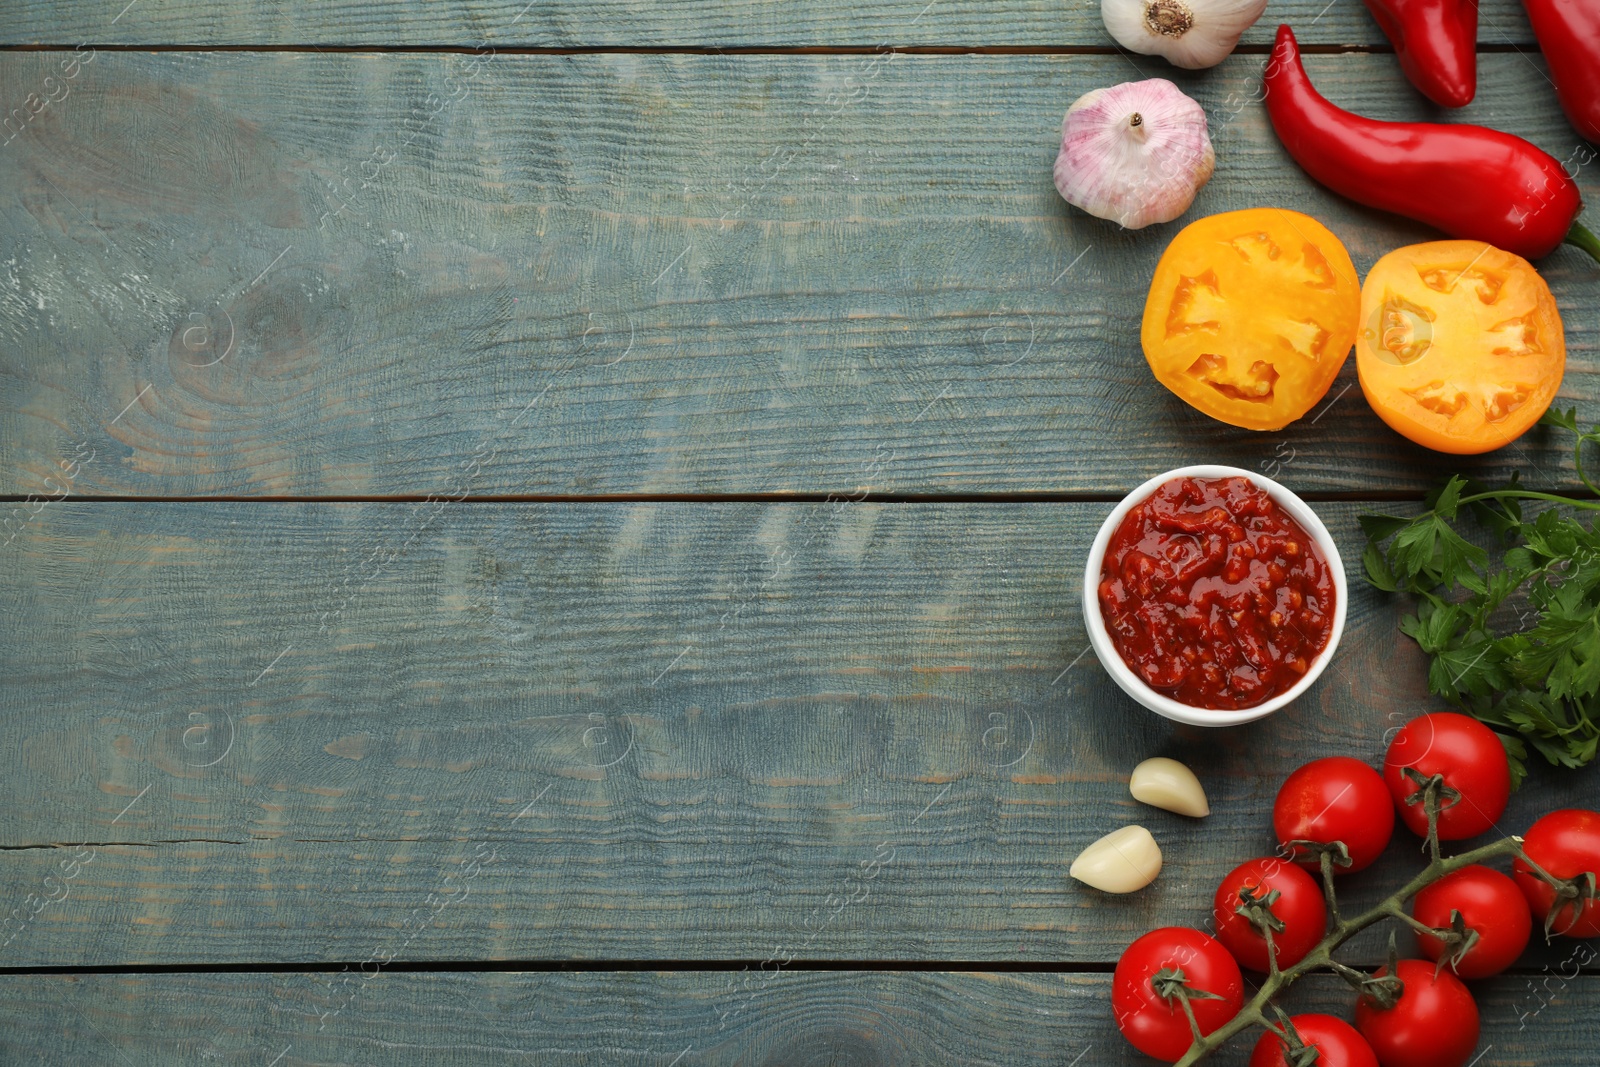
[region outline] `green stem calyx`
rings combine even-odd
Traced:
[[[1278,952],[1273,936],[1285,930],[1285,924],[1273,911],[1272,906],[1281,896],[1280,890],[1272,889],[1257,897],[1256,890],[1244,885],[1238,892],[1240,902],[1235,908],[1235,913],[1243,917],[1260,933],[1266,944],[1269,974],[1275,974],[1278,970],[1277,958]]]
[[[1600,238],[1577,221],[1574,221],[1564,239],[1565,243],[1571,244],[1583,250],[1600,263]]]
[[[1575,878],[1559,879],[1548,875],[1539,871],[1555,890],[1555,897],[1543,923],[1547,943],[1554,934],[1565,932],[1554,929],[1560,914],[1568,905],[1575,905],[1572,915],[1573,921],[1584,911],[1595,905],[1597,898],[1597,882],[1595,872],[1587,872]]]
[[[1320,1051],[1315,1047],[1306,1045],[1287,1014],[1276,1005],[1272,1005],[1277,1021],[1276,1025],[1270,1024],[1266,1027],[1276,1034],[1282,1043],[1283,1060],[1288,1067],[1313,1067],[1321,1061]]]
[[[1338,905],[1334,882],[1334,868],[1348,868],[1354,864],[1347,847],[1343,841],[1321,842],[1303,839],[1297,839],[1285,843],[1296,859],[1305,854],[1316,854],[1319,858],[1319,864],[1325,899],[1334,924],[1338,926],[1342,921]]]
[[[1554,890],[1554,899],[1543,924],[1547,944],[1554,934],[1567,932],[1554,930],[1560,914],[1569,904],[1577,904],[1573,912],[1571,921],[1575,921],[1587,908],[1595,905],[1600,897],[1595,872],[1587,872],[1572,878],[1561,878],[1548,871],[1519,847],[1516,852],[1517,859]]]
[[[1449,929],[1445,931],[1434,931],[1432,935],[1444,942],[1447,951],[1441,954],[1438,964],[1441,968],[1447,963],[1454,972],[1460,963],[1472,950],[1481,938],[1477,930],[1466,925],[1464,918],[1458,910],[1452,909]]]
[[[1446,785],[1442,773],[1425,777],[1413,767],[1404,767],[1402,773],[1420,787],[1405,799],[1407,806],[1422,803],[1428,820],[1428,829],[1426,843],[1433,861],[1437,862],[1439,858],[1438,819],[1442,810],[1452,806],[1461,799],[1461,793]]]
[[[1258,896],[1250,886],[1240,887],[1238,894],[1240,902],[1235,908],[1235,913],[1245,918],[1264,936],[1270,933],[1281,933],[1285,928],[1284,922],[1275,915],[1271,907],[1281,896],[1280,891],[1273,889]]]
[[[1371,975],[1335,962],[1332,968],[1364,999],[1369,1000],[1382,1010],[1392,1009],[1398,1002],[1404,991],[1404,983],[1392,972]]]
[[[1167,1002],[1178,1001],[1188,1021],[1196,1041],[1203,1041],[1204,1037],[1190,1002],[1197,999],[1225,999],[1219,994],[1191,987],[1186,976],[1181,968],[1164,968],[1151,978],[1152,989]]]

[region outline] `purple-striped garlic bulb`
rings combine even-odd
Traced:
[[[1061,149],[1054,167],[1055,184],[1064,200],[1093,215],[1136,229],[1177,218],[1186,210],[1214,171],[1215,157],[1202,107],[1166,79],[1148,79],[1091,91],[1070,105],[1063,122]]]

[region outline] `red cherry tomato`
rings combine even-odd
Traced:
[[[1384,779],[1406,826],[1419,836],[1426,836],[1428,820],[1423,800],[1408,802],[1422,787],[1404,771],[1409,767],[1425,778],[1442,774],[1445,786],[1461,794],[1456,801],[1442,800],[1438,823],[1439,840],[1460,840],[1476,836],[1492,828],[1505,810],[1511,789],[1509,765],[1503,743],[1491,729],[1469,716],[1450,712],[1426,714],[1407,723],[1390,743],[1384,762]]]
[[[1326,843],[1343,841],[1353,862],[1349,867],[1335,867],[1335,873],[1350,873],[1364,869],[1377,859],[1393,835],[1394,809],[1382,778],[1369,765],[1350,757],[1326,757],[1301,766],[1286,779],[1274,802],[1273,823],[1281,846],[1292,840],[1308,840]],[[1296,848],[1294,861],[1311,870],[1321,870],[1316,853]]]
[[[1272,913],[1285,927],[1272,935],[1279,968],[1287,968],[1301,961],[1319,942],[1326,931],[1326,907],[1320,884],[1300,867],[1278,857],[1263,857],[1242,863],[1223,879],[1214,897],[1215,936],[1243,967],[1262,972],[1269,971],[1267,943],[1255,924],[1235,910],[1241,903],[1241,889],[1247,889],[1258,899],[1276,890],[1280,897],[1270,905]]]
[[[1222,999],[1194,999],[1189,1001],[1202,1032],[1210,1034],[1235,1016],[1243,1004],[1243,979],[1237,963],[1220,943],[1200,931],[1168,926],[1154,930],[1134,941],[1123,953],[1114,971],[1112,1005],[1119,1031],[1141,1052],[1170,1063],[1179,1060],[1191,1045],[1193,1036],[1180,1000],[1161,996],[1152,980],[1162,973],[1181,970],[1190,988],[1215,994]]]
[[[1563,879],[1579,878],[1588,872],[1600,878],[1600,813],[1582,809],[1561,809],[1538,819],[1526,834],[1523,848],[1528,857],[1553,876]],[[1600,937],[1600,901],[1579,898],[1563,905],[1550,928],[1553,933],[1578,938]],[[1555,890],[1519,858],[1513,862],[1514,876],[1536,919],[1543,923],[1557,900]]]
[[[1412,917],[1433,928],[1449,929],[1452,911],[1458,911],[1468,928],[1477,932],[1478,939],[1464,957],[1455,963],[1454,972],[1463,979],[1477,979],[1497,974],[1514,963],[1526,947],[1531,933],[1531,919],[1528,907],[1517,884],[1509,876],[1477,864],[1452,873],[1419,891],[1412,906]],[[1437,961],[1445,951],[1445,941],[1426,934],[1419,936],[1420,949],[1429,959]]]
[[[1291,1017],[1291,1022],[1304,1045],[1317,1049],[1316,1067],[1379,1067],[1379,1062],[1372,1048],[1356,1029],[1341,1019],[1323,1014],[1303,1014]],[[1248,1067],[1294,1067],[1286,1054],[1287,1044],[1277,1033],[1269,1032],[1262,1036],[1254,1048]]]
[[[1376,1054],[1381,1067],[1465,1067],[1478,1042],[1480,1023],[1478,1008],[1464,984],[1446,969],[1435,974],[1435,963],[1419,960],[1400,960],[1397,973],[1405,988],[1394,1008],[1382,1009],[1366,996],[1358,999],[1355,1015],[1356,1027]],[[1376,972],[1380,976],[1388,971],[1386,967]]]

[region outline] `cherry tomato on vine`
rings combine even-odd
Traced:
[[[1582,882],[1585,875],[1600,878],[1600,812],[1578,809],[1561,809],[1546,815],[1533,824],[1525,836],[1523,848],[1528,857],[1550,874],[1560,879],[1576,879]],[[1600,937],[1600,901],[1580,896],[1564,904],[1550,925],[1551,932],[1577,938]],[[1556,890],[1519,858],[1512,863],[1515,879],[1536,918],[1543,923],[1556,902]]]
[[[1426,778],[1442,774],[1444,786],[1460,794],[1458,799],[1442,801],[1438,821],[1439,840],[1461,840],[1479,835],[1492,827],[1504,811],[1512,789],[1509,766],[1504,746],[1497,735],[1484,724],[1468,716],[1451,712],[1438,712],[1417,717],[1401,728],[1389,745],[1384,762],[1384,780],[1406,826],[1419,836],[1426,836],[1428,821],[1425,806],[1418,795],[1422,786],[1405,770],[1409,769]]]
[[[1356,1028],[1372,1047],[1382,1067],[1465,1067],[1479,1039],[1480,1021],[1476,1003],[1463,983],[1446,969],[1436,973],[1436,964],[1421,960],[1400,960],[1396,971],[1405,989],[1393,1008],[1382,1009],[1366,995],[1358,999],[1355,1014]],[[1375,973],[1380,976],[1388,972],[1386,966]]]
[[[1450,873],[1417,893],[1412,908],[1413,917],[1432,928],[1449,929],[1452,911],[1459,912],[1467,928],[1477,933],[1477,940],[1464,956],[1453,964],[1455,973],[1463,979],[1479,979],[1499,973],[1516,961],[1526,947],[1533,927],[1529,909],[1517,884],[1509,876],[1479,864]],[[1419,947],[1426,957],[1437,962],[1447,947],[1442,939],[1424,934],[1419,936]]]
[[[1291,1017],[1291,1022],[1303,1045],[1317,1049],[1318,1055],[1315,1061],[1317,1067],[1379,1067],[1379,1062],[1372,1048],[1356,1029],[1341,1019],[1326,1014],[1303,1014]],[[1253,1051],[1247,1067],[1293,1067],[1296,1061],[1289,1059],[1285,1041],[1278,1033],[1268,1032],[1262,1036]]]
[[[1242,902],[1241,889],[1258,899],[1275,891],[1280,895],[1270,906],[1273,917],[1283,924],[1283,930],[1272,933],[1278,966],[1285,969],[1299,962],[1321,941],[1326,929],[1326,907],[1320,884],[1297,865],[1278,857],[1261,857],[1240,865],[1223,879],[1214,897],[1215,936],[1243,967],[1260,972],[1269,971],[1266,939],[1247,916],[1236,911]]]
[[[1377,859],[1390,840],[1393,830],[1394,808],[1382,778],[1369,765],[1350,757],[1328,757],[1305,764],[1289,775],[1278,792],[1273,809],[1273,824],[1281,846],[1298,839],[1328,843],[1343,841],[1352,859],[1351,866],[1334,868],[1336,874],[1350,873],[1364,869]],[[1316,853],[1296,848],[1294,861],[1313,871],[1321,869]]]
[[[1120,956],[1113,978],[1112,1005],[1118,1029],[1141,1052],[1170,1063],[1182,1057],[1193,1041],[1191,1029],[1179,997],[1167,997],[1158,989],[1159,979],[1168,979],[1180,971],[1188,988],[1213,994],[1220,999],[1196,998],[1189,1002],[1202,1032],[1209,1034],[1231,1020],[1243,1004],[1243,979],[1236,961],[1219,942],[1199,931],[1175,926],[1155,929],[1134,941]]]

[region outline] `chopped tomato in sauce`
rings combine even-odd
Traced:
[[[1231,711],[1256,706],[1296,685],[1328,643],[1335,607],[1335,585],[1326,560],[1311,535],[1265,491],[1242,476],[1217,479],[1177,478],[1166,483],[1129,511],[1107,546],[1098,593],[1102,616],[1114,644],[1126,664],[1150,687],[1188,706]]]

